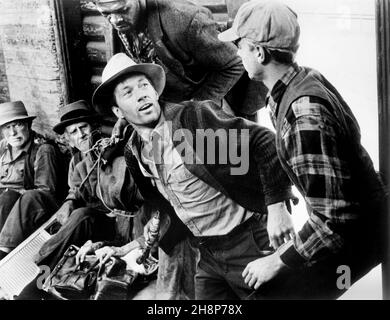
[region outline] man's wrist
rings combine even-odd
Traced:
[[[270,214],[276,213],[280,213],[281,210],[286,209],[287,209],[285,202],[286,201],[281,201],[283,202],[279,202],[271,204],[267,206],[268,212]]]
[[[275,254],[277,257],[277,267],[279,271],[282,271],[289,268],[288,265],[284,263],[280,255],[280,254],[279,250],[276,250]]]
[[[95,251],[105,246],[108,243],[105,241],[101,241],[99,242],[94,243],[91,245],[91,249],[94,251]]]

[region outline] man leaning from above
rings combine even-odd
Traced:
[[[344,282],[351,284],[379,263],[381,251],[382,220],[381,215],[386,204],[386,195],[381,181],[368,154],[362,145],[359,126],[351,110],[338,92],[320,72],[309,68],[300,66],[294,61],[299,45],[300,29],[296,13],[285,5],[277,1],[251,1],[241,6],[231,28],[218,37],[224,41],[235,41],[239,46],[238,52],[250,77],[264,82],[269,90],[267,102],[276,131],[277,152],[283,168],[305,199],[309,218],[295,238],[282,245],[274,255],[280,255],[279,259],[261,258],[248,265],[243,274],[246,282],[266,298],[337,298],[349,287],[339,283],[340,270],[344,270]]]
[[[163,67],[166,74],[166,85],[164,91],[161,95],[161,101],[170,102],[180,102],[186,100],[212,100],[221,106],[226,106],[237,115],[254,120],[256,116],[256,112],[265,105],[266,88],[263,83],[250,80],[245,72],[240,58],[235,53],[237,48],[231,43],[225,43],[218,40],[218,25],[209,9],[196,3],[185,0],[95,0],[96,7],[118,33],[119,37],[124,40],[127,55],[138,63],[156,63]]]
[[[159,268],[158,281],[180,283],[193,281],[192,273],[186,269],[194,267],[185,261],[191,258],[191,252],[180,252],[180,246],[189,241],[190,247],[199,249],[200,254],[195,277],[195,298],[200,299],[243,299],[251,295],[252,290],[240,275],[249,263],[271,252],[270,241],[275,248],[281,243],[293,237],[294,231],[286,204],[292,197],[288,178],[284,173],[277,158],[273,132],[254,123],[225,113],[217,104],[211,101],[188,101],[176,104],[159,103],[158,99],[165,86],[165,71],[156,64],[137,64],[124,54],[116,54],[108,62],[103,72],[102,83],[96,90],[93,97],[94,107],[101,111],[112,112],[119,118],[124,118],[133,126],[134,131],[125,148],[126,162],[145,201],[154,203],[168,223],[159,244],[161,249],[159,257],[174,262],[178,267],[175,272],[169,273],[167,268]],[[219,139],[210,144],[204,136],[199,137],[198,132],[220,132]],[[231,153],[242,155],[242,168],[230,158],[222,155],[230,149]],[[203,147],[195,147],[195,141],[203,140]]]
[[[60,171],[58,154],[54,145],[47,143],[42,139],[38,139],[38,135],[31,128],[34,116],[29,116],[22,101],[0,103],[0,128],[3,138],[0,142],[0,260],[6,256],[11,250],[15,248],[52,215],[57,210],[60,196],[56,191],[56,187],[59,183],[58,175]]]

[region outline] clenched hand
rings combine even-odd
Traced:
[[[256,290],[263,284],[269,281],[277,275],[286,265],[282,262],[277,251],[271,255],[257,259],[249,263],[244,270],[242,274],[245,283],[250,287]]]

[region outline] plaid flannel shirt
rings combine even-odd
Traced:
[[[326,101],[312,96],[303,96],[293,102],[283,122],[281,135],[282,139],[281,154],[294,174],[293,182],[302,193],[309,209],[309,219],[298,233],[295,239],[283,244],[278,250],[282,261],[291,267],[308,266],[337,252],[343,247],[344,239],[337,231],[340,226],[345,226],[350,222],[356,220],[358,203],[351,196],[351,174],[349,165],[343,156],[343,149],[338,141],[338,128],[334,118],[328,110]],[[295,63],[275,85],[266,98],[272,121],[275,127],[280,101],[288,85],[300,70]]]

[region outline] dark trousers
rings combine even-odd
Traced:
[[[159,262],[158,275],[157,277],[155,299],[162,300],[193,300],[195,297],[194,279],[196,271],[196,265],[199,258],[198,250],[190,245],[187,238],[176,244],[169,256],[161,249],[159,249]]]
[[[219,299],[254,299],[258,300],[277,299],[336,299],[347,290],[346,283],[352,284],[361,278],[380,262],[380,256],[377,251],[378,243],[374,236],[370,237],[351,237],[352,241],[345,244],[345,249],[337,255],[328,258],[309,267],[304,267],[300,269],[286,269],[270,281],[264,284],[256,291],[248,287],[244,282],[242,273],[248,263],[271,253],[269,246],[265,221],[258,221],[253,217],[225,236],[192,239],[191,243],[200,249],[200,258],[195,279],[195,291],[196,299],[208,299],[212,300]],[[348,274],[344,272],[346,267],[350,271]]]
[[[39,265],[48,265],[52,270],[70,245],[82,246],[87,240],[91,240],[94,242],[106,240],[109,241],[114,239],[115,235],[115,218],[109,218],[102,212],[91,208],[83,207],[73,211],[68,220],[42,247],[39,252],[37,263]]]
[[[10,189],[9,189],[0,194],[0,231],[2,230],[8,217],[10,212],[14,205],[21,195],[20,193],[14,190]]]
[[[209,300],[244,299],[252,293],[252,290],[245,284],[242,273],[247,264],[252,261],[270,253],[269,242],[265,219],[256,217],[251,218],[231,231],[229,234],[222,236],[194,238],[190,241],[193,245],[199,248],[200,254],[200,259],[198,263],[195,279],[195,296],[197,300]]]
[[[56,200],[49,192],[38,190],[28,190],[24,193],[20,194],[13,190],[9,190],[0,195],[0,227],[2,226],[0,234],[0,246],[12,249],[16,247],[37,229],[54,214],[58,207]]]

